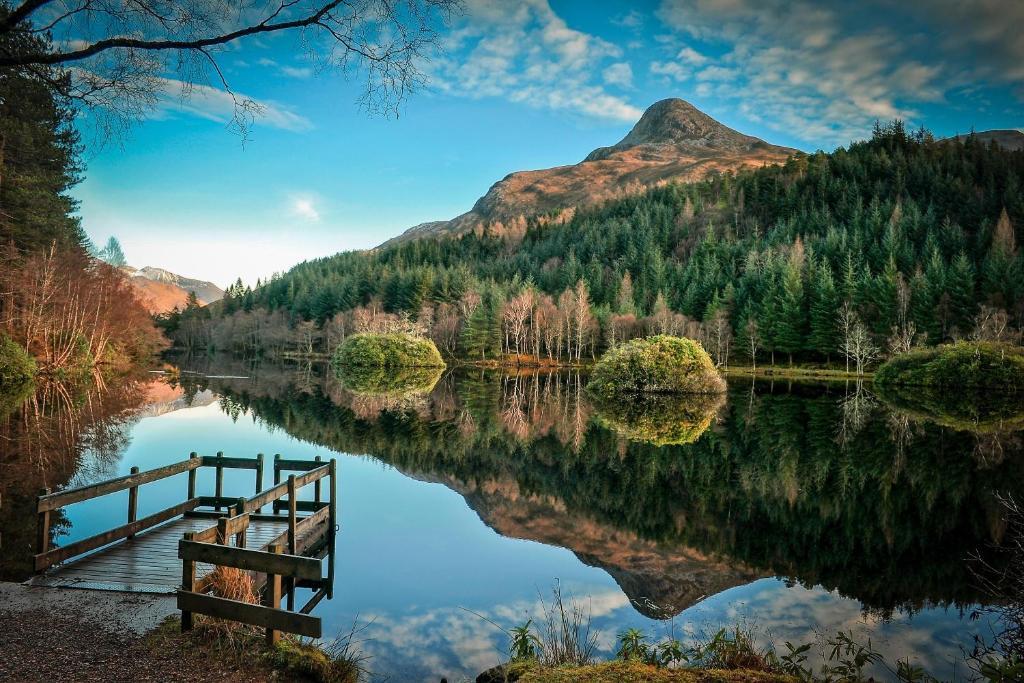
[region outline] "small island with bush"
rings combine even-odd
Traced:
[[[333,353],[332,362],[336,368],[444,368],[446,365],[433,341],[405,333],[360,333],[349,336]]]
[[[698,341],[666,335],[635,339],[608,351],[596,364],[588,388],[597,396],[607,398],[625,394],[720,394],[726,391],[726,384],[709,356]]]
[[[874,376],[874,383],[880,386],[907,386],[965,390],[995,390],[1015,392],[1024,390],[1024,348],[1005,344],[986,342],[959,342],[952,344],[914,350],[895,356],[879,367]]]

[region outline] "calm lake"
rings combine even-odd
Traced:
[[[971,421],[915,396],[881,396],[868,385],[731,381],[728,397],[643,405],[633,401],[596,406],[585,393],[586,377],[575,373],[523,374],[448,372],[405,394],[386,382],[374,390],[337,380],[322,366],[247,365],[234,359],[180,360],[181,379],[154,375],[78,393],[54,385],[0,406],[2,571],[6,580],[27,578],[35,530],[34,497],[43,486],[59,489],[181,460],[190,453],[338,458],[340,514],[333,599],[317,606],[327,639],[357,627],[372,672],[397,681],[469,678],[504,659],[507,637],[488,620],[509,628],[536,616],[539,600],[549,600],[555,583],[589,607],[603,656],[613,656],[616,633],[634,625],[657,638],[673,630],[679,636],[745,622],[777,643],[811,641],[817,632],[853,631],[893,659],[908,657],[942,679],[966,677],[962,650],[996,626],[976,608],[993,600],[977,587],[971,555],[988,556],[1001,537],[999,494],[1024,494],[1024,461],[1019,420]],[[124,523],[126,492],[69,507],[54,531],[58,545]],[[182,500],[186,480],[182,475],[143,487],[139,516]],[[227,471],[225,495],[252,495],[252,472]],[[201,472],[199,492],[212,491],[212,471]]]

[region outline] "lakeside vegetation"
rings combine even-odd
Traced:
[[[795,158],[783,167],[769,167],[685,185],[670,185],[575,213],[563,222],[543,217],[494,226],[457,238],[429,238],[309,261],[250,290],[238,283],[216,307],[178,315],[166,328],[180,346],[272,355],[287,349],[331,350],[352,333],[401,329],[430,337],[446,357],[496,362],[524,355],[575,364],[635,337],[669,334],[700,340],[718,366],[844,362],[847,369],[863,375],[878,358],[962,338],[1019,343],[1024,312],[1024,269],[1018,243],[1024,219],[1024,152],[1007,150],[973,139],[937,141],[924,131],[910,132],[897,122],[877,128],[872,139],[834,151]]]
[[[877,384],[963,390],[976,390],[985,389],[1009,392],[1024,392],[1024,348],[1005,344],[960,342],[955,344],[923,349],[917,349],[895,356],[878,368],[874,380]]]

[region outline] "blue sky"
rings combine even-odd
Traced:
[[[441,49],[422,65],[429,84],[403,101],[398,118],[367,114],[356,102],[364,89],[358,73],[317,72],[296,40],[286,37],[239,44],[217,56],[233,89],[265,105],[245,142],[228,129],[231,99],[215,88],[200,85],[182,99],[172,79],[156,108],[122,140],[88,152],[86,179],[75,191],[86,231],[98,244],[116,234],[133,266],[154,265],[224,285],[240,276],[249,283],[308,258],[375,245],[419,222],[450,218],[465,211],[495,181],[512,171],[579,162],[591,149],[618,141],[653,101],[679,96],[740,131],[805,150],[830,149],[869,134],[873,120],[900,117],[944,136],[971,129],[1024,128],[1024,3],[1019,0],[818,2],[771,0],[667,0],[649,3],[467,0],[464,11],[441,32]]]

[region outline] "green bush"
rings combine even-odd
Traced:
[[[658,446],[692,444],[709,428],[719,409],[725,402],[724,394],[708,395],[669,395],[659,394],[634,397],[629,400],[619,400],[612,398],[599,398],[595,400],[596,415],[600,424],[631,441],[644,442]]]
[[[723,393],[726,389],[725,383],[699,342],[684,338],[660,335],[647,338],[633,340],[608,351],[595,366],[588,388],[596,395],[602,397],[611,397],[622,394],[640,393],[687,394],[712,394]]]
[[[1005,344],[960,342],[955,344],[915,350],[894,357],[882,365],[875,373],[874,382],[881,386],[889,385],[918,386],[949,389],[995,389],[1013,391],[1024,391],[1024,349]]]
[[[421,367],[426,368],[444,368],[445,364],[435,344],[428,339],[402,333],[381,334],[361,333],[349,337],[334,352],[332,361],[336,368],[364,367],[395,368]]]
[[[3,334],[0,334],[0,389],[9,389],[18,388],[32,381],[36,374],[37,368],[35,361],[24,348]]]

